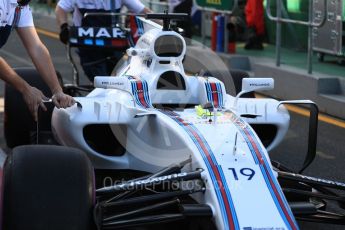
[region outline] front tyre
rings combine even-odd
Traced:
[[[84,153],[79,150],[60,146],[46,146],[38,145],[36,146],[21,146],[14,149],[7,159],[4,168],[4,178],[3,229],[18,230],[87,230],[92,229],[92,210],[94,203],[94,180],[93,169],[89,160]]]

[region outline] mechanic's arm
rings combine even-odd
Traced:
[[[150,9],[146,7],[139,13],[142,14],[149,14],[154,12]],[[154,20],[151,20],[159,25],[163,26],[163,24],[161,20],[152,19]]]
[[[35,66],[39,73],[50,89],[53,95],[52,99],[55,105],[59,108],[65,108],[73,105],[75,100],[71,97],[63,93],[62,89],[59,83],[49,52],[45,46],[40,40],[36,31],[34,27],[22,27],[16,29]]]
[[[152,13],[154,12],[150,9],[146,7],[139,13],[141,14],[145,14]]]
[[[147,14],[152,13],[154,12],[150,9],[146,7],[139,13],[142,14]],[[163,26],[163,24],[161,20],[154,20],[156,19],[152,20],[154,22],[158,24],[159,25]]]
[[[68,16],[68,12],[67,12],[62,8],[58,5],[57,5],[55,9],[55,12],[58,25],[60,28],[60,32],[59,37],[61,42],[65,44],[67,44],[69,39],[69,33]]]
[[[61,26],[63,24],[68,22],[67,17],[67,12],[64,10],[58,5],[57,5],[55,9],[55,12],[58,25]]]
[[[32,87],[15,72],[8,64],[4,59],[0,57],[0,78],[12,86],[17,90],[23,95],[23,98],[27,105],[29,110],[31,113],[35,121],[37,121],[37,115],[38,105],[39,107],[40,105],[45,112],[46,108],[43,102],[43,100],[47,99],[42,93],[42,92],[34,87]]]

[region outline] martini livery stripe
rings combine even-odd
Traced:
[[[211,149],[207,142],[198,129],[191,124],[186,122],[175,114],[170,112],[161,111],[168,116],[180,125],[184,129],[191,139],[195,144],[202,156],[207,167],[213,182],[215,191],[221,208],[223,221],[225,229],[235,230],[240,229],[238,221],[236,212],[234,206],[229,188],[227,187],[227,183],[222,169],[217,162]]]
[[[137,17],[135,17],[138,30],[138,35],[140,36],[144,34],[144,27],[142,21]]]
[[[275,177],[272,172],[268,162],[252,130],[246,125],[242,119],[237,117],[233,112],[231,118],[234,122],[234,124],[240,129],[241,133],[248,145],[255,162],[259,165],[262,174],[265,180],[267,186],[276,205],[278,210],[286,225],[289,226],[289,229],[295,230],[299,229],[291,210]]]
[[[221,108],[224,106],[223,99],[221,84],[219,83],[209,82],[205,82],[205,84],[207,95],[208,101],[212,103],[212,105],[216,108]]]
[[[134,96],[137,104],[142,107],[145,108],[151,108],[152,106],[149,95],[148,90],[147,82],[146,81],[136,80],[130,80],[132,89],[132,93]]]

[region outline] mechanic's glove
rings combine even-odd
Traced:
[[[52,97],[52,100],[56,107],[59,108],[66,108],[71,106],[75,104],[75,100],[70,96],[66,94],[65,94],[61,91],[57,91],[59,92],[54,93]]]
[[[60,27],[60,32],[59,37],[61,42],[65,44],[67,44],[69,40],[69,25],[67,23],[63,23]]]
[[[36,122],[38,119],[38,115],[37,115],[39,105],[45,112],[47,109],[45,105],[44,105],[43,101],[48,100],[48,98],[44,96],[42,92],[36,88],[34,87],[28,86],[22,93],[24,101],[25,101],[28,107],[28,108],[34,119]]]

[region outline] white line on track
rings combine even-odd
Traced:
[[[28,66],[33,66],[32,62],[30,61],[32,60],[28,61],[28,60],[15,55],[2,49],[1,51],[0,49],[0,54],[7,56],[10,58],[14,59],[15,61],[19,62]]]

